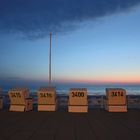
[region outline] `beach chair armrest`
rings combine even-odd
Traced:
[[[26,104],[33,104],[33,99],[31,98],[26,98]]]
[[[28,111],[33,110],[33,99],[31,98],[26,98],[26,104],[25,111]]]

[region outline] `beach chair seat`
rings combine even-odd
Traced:
[[[32,98],[29,97],[29,90],[26,88],[14,88],[12,89],[8,92],[10,100],[10,109],[8,110],[13,111],[18,111],[22,112],[27,111],[31,111],[33,108],[33,102]]]
[[[78,113],[82,112],[80,113],[88,112],[88,106],[87,93],[87,89],[85,88],[72,88],[71,90],[70,88],[69,95],[69,99],[68,108],[68,112],[78,112],[76,113],[80,112]]]
[[[41,88],[39,89],[37,94],[38,96],[38,111],[56,111],[57,107],[56,91],[56,89],[51,87],[52,88],[48,87],[45,87],[47,88]]]
[[[107,88],[106,91],[106,102],[105,109],[110,112],[127,112],[127,108],[126,95],[126,91],[124,89],[116,88]]]

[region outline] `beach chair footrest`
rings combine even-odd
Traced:
[[[115,106],[111,105],[113,106],[107,106],[106,109],[107,111],[112,112],[127,112],[127,106],[126,105],[122,106],[123,105],[119,106]]]
[[[84,113],[88,112],[88,106],[83,106],[73,105],[69,105],[68,108],[68,112],[74,112],[81,113],[79,112],[83,113],[86,112]]]
[[[15,111],[24,112],[25,108],[25,105],[11,105],[10,107],[10,111]]]
[[[56,105],[55,104],[53,105],[38,105],[38,111],[56,111]]]

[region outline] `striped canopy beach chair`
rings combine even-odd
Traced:
[[[56,111],[57,107],[56,93],[56,89],[52,87],[43,87],[45,88],[40,88],[38,91],[37,96],[38,94],[38,111]]]
[[[126,91],[124,89],[118,88],[107,88],[106,91],[106,99],[107,97],[106,101],[106,105],[105,109],[110,112],[127,112],[127,108],[126,95]]]
[[[25,88],[14,88],[10,90],[9,89],[8,95],[9,93],[10,103],[10,109],[8,110],[13,111],[18,111],[22,112],[25,111],[29,111],[33,109],[33,102],[32,98],[29,97],[29,89]]]
[[[70,88],[69,95],[68,112],[78,112],[76,113],[80,112],[78,113],[83,112],[88,112],[88,106],[87,93],[87,89],[85,88],[72,88],[71,90]]]

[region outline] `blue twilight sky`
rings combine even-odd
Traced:
[[[140,0],[62,0],[6,0],[0,0],[0,75],[1,81],[31,80],[42,81],[48,81],[48,62],[49,40],[49,33],[52,32],[52,78],[54,82],[75,82],[98,83],[140,83],[140,4]]]

